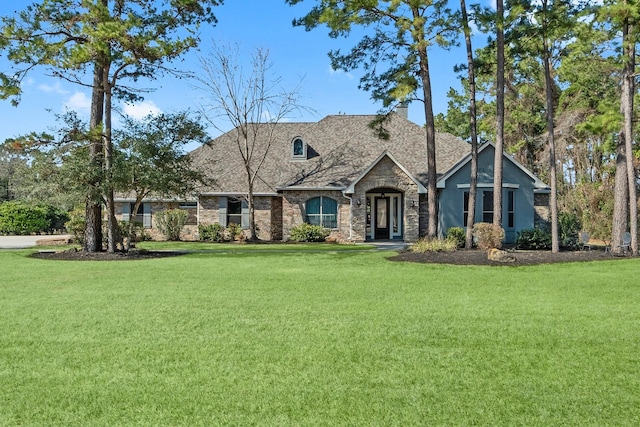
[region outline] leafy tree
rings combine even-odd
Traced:
[[[137,212],[144,198],[153,195],[161,198],[172,197],[185,197],[191,195],[204,179],[204,175],[193,166],[191,158],[184,150],[185,145],[195,143],[205,144],[209,138],[198,120],[191,119],[185,111],[178,114],[149,116],[142,121],[126,120],[123,129],[114,133],[116,151],[114,157],[114,188],[120,192],[134,195],[135,201],[132,212]],[[127,242],[131,242],[134,230],[134,221],[129,221]],[[128,243],[124,250],[129,250]]]
[[[272,146],[276,141],[273,131],[277,125],[292,114],[303,109],[299,102],[298,88],[288,91],[280,88],[280,79],[270,75],[269,51],[258,49],[253,56],[251,72],[247,75],[238,61],[241,56],[238,47],[222,46],[211,49],[209,56],[201,58],[202,73],[198,78],[199,84],[207,100],[201,110],[208,122],[219,131],[224,132],[223,126],[230,124],[234,129],[226,134],[229,143],[236,148],[242,159],[247,192],[246,198],[249,215],[249,240],[256,240],[256,232],[254,198],[254,187],[260,170]]]
[[[384,109],[413,100],[423,101],[426,126],[428,213],[428,237],[435,237],[437,233],[437,203],[435,144],[435,122],[430,74],[429,49],[436,45],[446,48],[451,45],[456,32],[453,23],[453,16],[445,0],[398,0],[394,1],[346,0],[318,0],[310,12],[304,17],[294,21],[294,25],[303,26],[309,30],[325,24],[330,30],[330,37],[348,36],[355,27],[364,28],[364,36],[349,52],[344,54],[338,50],[330,52],[332,68],[349,71],[361,68],[365,71],[358,87],[371,93],[373,98],[382,101]],[[286,0],[290,4],[297,4],[303,0]]]
[[[140,98],[140,90],[124,85],[120,81],[137,81],[142,78],[153,79],[165,72],[177,72],[163,65],[169,61],[174,60],[198,44],[197,29],[201,23],[215,23],[215,18],[211,7],[220,4],[222,0],[173,0],[160,3],[154,0],[44,0],[30,6],[15,16],[2,18],[0,47],[15,66],[10,72],[0,73],[0,99],[11,98],[14,103],[19,102],[21,92],[20,83],[34,66],[44,66],[52,76],[92,88],[90,153],[89,161],[95,165],[90,170],[104,170],[104,175],[96,175],[87,189],[87,233],[84,244],[85,250],[96,251],[100,249],[100,197],[106,196],[109,224],[109,250],[115,250],[115,221],[113,213],[113,187],[110,183],[113,163],[112,128],[112,97],[134,102]],[[92,82],[85,81],[87,69],[92,69]],[[106,181],[107,186],[101,186],[101,181]]]

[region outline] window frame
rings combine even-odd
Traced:
[[[307,158],[307,145],[305,141],[299,136],[297,136],[292,139],[291,144],[291,158],[295,160],[306,160]],[[300,154],[296,154],[296,143],[299,141],[302,146],[302,151]]]
[[[305,223],[313,225],[318,225],[324,228],[333,229],[337,229],[339,224],[338,217],[339,207],[338,201],[328,196],[318,196],[308,199],[305,203]],[[311,201],[314,201],[319,199],[318,208],[318,213],[309,213],[309,206]],[[325,209],[329,206],[325,206],[325,200],[330,201],[335,208],[335,213],[325,213]],[[311,218],[318,219],[315,221],[311,220]]]

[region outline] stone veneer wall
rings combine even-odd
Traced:
[[[534,226],[538,228],[542,228],[546,227],[549,223],[550,219],[550,208],[549,206],[550,194],[546,193],[534,193]]]
[[[345,198],[341,191],[288,191],[283,193],[282,202],[282,239],[286,241],[289,239],[291,229],[300,224],[304,223],[305,215],[305,202],[311,198],[323,196],[332,198],[338,202],[338,229],[332,231],[332,235],[337,239],[349,239],[349,232],[350,204],[349,199]]]
[[[361,205],[354,204],[353,211],[353,229],[352,240],[362,241],[366,239],[366,197],[366,193],[376,189],[394,189],[403,193],[403,239],[407,242],[414,242],[418,240],[420,233],[420,227],[422,212],[420,203],[412,208],[411,202],[421,200],[416,183],[389,158],[385,157],[356,184],[353,200],[361,200]]]
[[[276,197],[259,197],[254,197],[254,213],[256,225],[256,233],[258,238],[262,240],[273,240],[277,239],[272,231],[272,224],[274,200]],[[219,196],[201,196],[199,202],[199,223],[205,225],[210,224],[219,223]],[[275,210],[278,210],[277,201]]]

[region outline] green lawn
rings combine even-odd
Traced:
[[[27,258],[28,251],[0,251],[0,425],[5,426],[258,425],[323,426],[346,425],[576,425],[640,425],[640,259],[529,267],[467,267],[392,263],[385,259],[390,253],[324,246],[316,251],[308,246],[262,245],[204,251],[180,257],[139,261],[93,262],[50,261]]]

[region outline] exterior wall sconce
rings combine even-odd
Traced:
[[[416,205],[416,204],[415,200],[412,200],[411,203],[411,207],[415,207]]]
[[[359,198],[356,202],[357,206],[361,206],[361,202]]]

